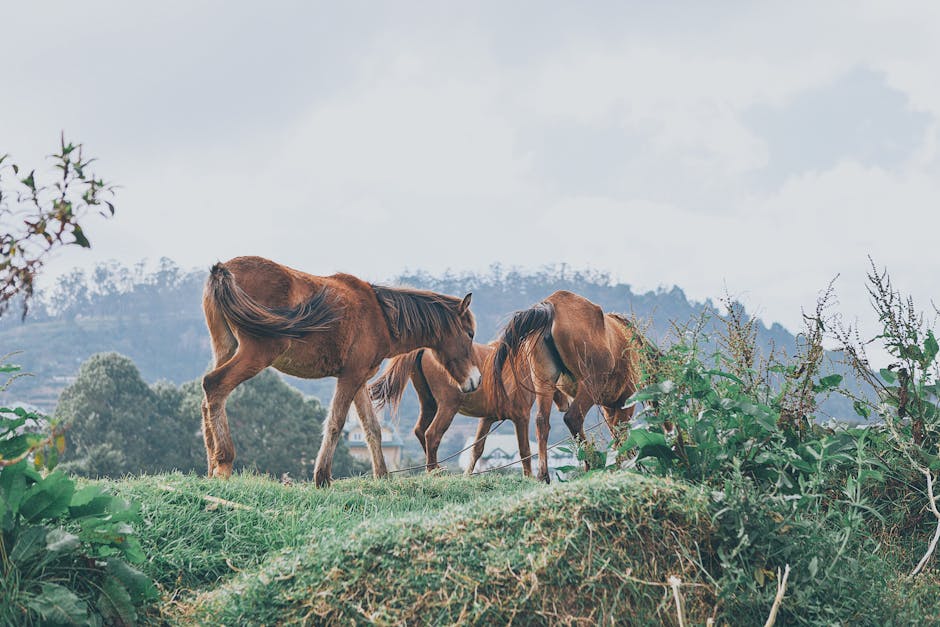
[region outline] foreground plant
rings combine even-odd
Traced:
[[[28,172],[10,160],[10,155],[0,153],[0,314],[4,313],[15,298],[19,298],[24,317],[34,290],[34,281],[52,250],[61,246],[72,245],[88,248],[90,243],[80,223],[90,213],[96,211],[105,216],[113,216],[115,209],[110,199],[114,186],[92,174],[91,166],[95,160],[84,155],[82,145],[65,141],[64,134],[60,138],[60,150],[51,156],[59,173],[56,179],[48,183],[33,169]]]
[[[940,537],[940,513],[934,488],[940,472],[940,361],[940,343],[911,298],[905,298],[895,289],[886,270],[881,271],[873,264],[868,276],[870,298],[882,328],[879,335],[867,342],[861,340],[857,329],[840,329],[837,335],[850,362],[858,374],[877,393],[878,405],[857,398],[855,405],[856,411],[866,419],[873,414],[883,421],[892,447],[901,460],[925,482],[925,507],[936,520],[936,528],[924,554],[910,574],[911,578],[921,573],[935,551]],[[867,344],[879,340],[895,361],[877,372],[871,367],[865,349]]]
[[[0,623],[9,624],[101,624],[102,620],[112,623],[133,624],[137,619],[136,608],[157,595],[150,579],[130,565],[145,560],[133,526],[140,522],[137,508],[94,485],[78,488],[73,480],[54,468],[65,443],[62,433],[42,415],[25,409],[0,407],[0,578]],[[19,370],[14,366],[3,366],[0,370],[14,375]]]

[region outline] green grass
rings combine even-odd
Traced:
[[[688,614],[702,620],[715,602],[695,563],[698,546],[708,538],[707,500],[701,491],[669,481],[610,473],[567,484],[544,485],[515,476],[429,476],[381,481],[342,480],[326,491],[304,486],[284,487],[259,477],[242,476],[225,483],[181,476],[151,477],[115,483],[115,488],[144,502],[144,544],[154,557],[147,568],[166,589],[162,620],[180,624],[369,623],[539,622],[596,623],[631,616],[655,625],[676,620],[669,591],[662,585],[670,574],[681,577]],[[235,501],[252,509],[223,506],[206,511],[204,493]],[[184,492],[166,491],[164,484]]]
[[[713,522],[716,504],[705,489],[669,479],[619,472],[599,474],[549,486],[513,474],[473,477],[430,475],[385,480],[345,479],[322,491],[308,484],[285,486],[260,476],[244,474],[225,482],[183,475],[148,476],[108,482],[117,493],[140,503],[144,523],[139,533],[149,561],[142,568],[158,582],[163,600],[149,609],[148,620],[162,624],[619,624],[677,624],[675,601],[666,581],[678,576],[686,624],[702,624],[712,615],[731,624],[740,610],[759,623],[769,610],[776,584],[771,580],[755,592],[741,588],[718,590],[727,583],[716,555],[733,549],[739,540],[718,532]],[[880,557],[858,565],[858,575],[870,584],[865,590],[882,590],[865,605],[873,607],[870,624],[914,624],[939,614],[936,570],[911,583]],[[829,585],[800,568],[791,574],[791,586],[779,624],[802,623],[796,587]],[[757,533],[761,521],[753,521],[746,533]],[[780,542],[804,542],[807,538],[795,537]]]
[[[364,520],[380,520],[406,513],[424,516],[495,493],[508,496],[531,490],[538,485],[518,477],[492,474],[469,481],[455,476],[426,476],[378,481],[370,479],[348,479],[335,482],[330,489],[318,489],[307,483],[286,486],[259,475],[240,474],[227,481],[211,480],[190,475],[173,474],[139,477],[107,482],[115,493],[140,503],[144,523],[139,535],[149,560],[144,568],[170,595],[214,585],[240,571],[254,568],[272,552],[306,546],[323,535],[347,531]],[[223,499],[236,505],[220,504],[204,497]]]

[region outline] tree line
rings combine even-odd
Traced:
[[[120,477],[126,474],[153,474],[176,471],[203,473],[207,467],[201,429],[201,406],[203,395],[199,379],[178,385],[164,381],[148,386],[133,361],[114,352],[94,355],[80,366],[76,379],[62,392],[55,416],[68,424],[65,434],[67,442],[62,468],[79,475]],[[227,410],[239,455],[235,466],[278,477],[286,475],[297,480],[310,480],[322,433],[322,424],[327,412],[316,398],[306,398],[272,371],[266,370],[237,388],[228,401]],[[350,456],[347,446],[342,441],[334,460],[334,476],[356,475],[369,469]]]

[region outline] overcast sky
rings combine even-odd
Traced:
[[[94,250],[60,254],[50,274],[112,258],[128,263],[168,256],[189,269],[241,254],[259,254],[319,275],[344,270],[376,280],[410,269],[484,270],[494,262],[531,268],[558,262],[603,270],[641,290],[677,284],[696,300],[720,296],[725,287],[765,319],[798,328],[801,312],[837,272],[842,310],[868,313],[863,281],[868,255],[891,269],[897,284],[929,307],[940,277],[940,161],[937,150],[940,113],[940,2],[708,3],[396,2],[4,2],[0,22],[1,83],[0,148],[22,163],[37,163],[55,147],[60,129],[100,158],[99,172],[121,185],[116,219],[87,224]]]

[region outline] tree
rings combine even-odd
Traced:
[[[132,360],[115,352],[93,355],[80,367],[76,381],[63,391],[56,412],[58,418],[70,422],[66,435],[69,445],[65,469],[87,476],[119,476],[129,473],[158,473],[176,470],[201,473],[205,468],[205,457],[201,427],[202,386],[199,380],[188,382],[179,387],[164,381],[148,387]],[[278,477],[286,473],[298,481],[311,478],[316,454],[322,437],[322,423],[327,413],[316,398],[307,398],[283,381],[274,371],[267,370],[240,386],[228,400],[227,409],[238,453],[237,466]],[[336,477],[360,473],[363,469],[350,455],[346,446],[341,443],[334,462]]]
[[[58,418],[70,422],[66,437],[69,444],[67,468],[74,472],[91,476],[119,476],[126,473],[156,473],[174,469],[189,470],[193,467],[192,459],[178,452],[193,449],[187,441],[195,439],[195,427],[188,429],[181,423],[177,409],[179,401],[162,387],[156,392],[144,382],[137,368],[130,359],[116,353],[93,354],[80,368],[75,382],[63,391],[56,412]]]
[[[82,144],[67,143],[61,135],[59,152],[53,155],[54,167],[60,171],[58,179],[50,184],[43,184],[32,169],[24,178],[18,178],[26,171],[10,161],[9,155],[0,153],[0,268],[0,314],[4,313],[15,298],[19,298],[24,318],[33,295],[35,278],[43,266],[47,256],[53,249],[66,245],[75,245],[86,248],[91,245],[80,224],[90,212],[96,211],[106,216],[114,215],[114,205],[105,198],[112,194],[113,187],[90,172],[90,166],[95,159],[83,157]],[[14,180],[13,185],[6,183],[11,172]]]

